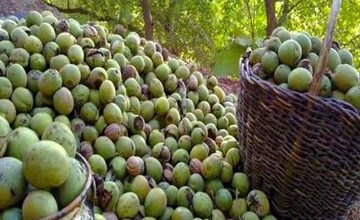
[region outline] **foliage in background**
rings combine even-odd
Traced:
[[[154,37],[173,53],[185,59],[191,59],[206,67],[211,67],[214,72],[219,75],[237,75],[237,61],[248,46],[255,48],[266,36],[267,19],[263,0],[161,0],[153,1],[149,0],[151,4],[151,9],[154,31]],[[110,28],[119,22],[129,29],[140,33],[144,33],[144,24],[140,0],[43,0],[44,2],[55,6],[61,11],[84,22],[88,20],[97,20],[106,22]],[[313,1],[307,0],[276,0],[275,5],[277,25],[282,25],[293,31],[307,30],[310,34],[322,37],[330,8],[330,1],[326,0]],[[348,0],[343,2],[337,25],[337,29],[335,38],[341,47],[346,47],[353,53],[356,65],[360,65],[360,17],[358,13],[360,9],[360,0]]]

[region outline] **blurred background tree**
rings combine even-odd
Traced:
[[[95,20],[105,23],[110,29],[117,24],[121,24],[130,30],[136,31],[149,39],[154,39],[160,42],[172,53],[185,59],[193,60],[218,75],[225,76],[238,76],[238,60],[241,55],[249,46],[253,48],[257,47],[264,38],[277,26],[284,26],[292,31],[307,31],[313,35],[323,37],[327,17],[330,10],[330,1],[324,0],[313,1],[309,0],[155,0],[43,0],[43,2],[55,7],[66,16],[75,18],[83,22],[90,20]],[[343,2],[338,21],[335,38],[341,47],[347,48],[353,53],[356,65],[360,65],[360,17],[358,13],[360,9],[360,0],[348,0]]]

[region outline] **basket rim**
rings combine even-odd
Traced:
[[[314,103],[320,103],[341,113],[348,116],[350,118],[360,121],[360,110],[358,110],[353,106],[351,104],[344,101],[333,99],[335,98],[329,98],[318,96],[311,95],[309,92],[303,93],[287,89],[282,88],[277,85],[262,79],[253,72],[249,60],[249,55],[251,51],[247,51],[240,59],[240,81],[245,80],[251,83],[255,83],[261,86],[265,86],[274,91],[290,96],[294,96],[301,97],[310,101]]]
[[[86,175],[86,180],[85,185],[82,191],[72,202],[62,209],[55,213],[49,216],[39,219],[42,220],[56,220],[61,218],[72,211],[82,202],[86,199],[87,194],[89,189],[90,189],[92,182],[92,175],[90,166],[86,159],[79,153],[77,152],[75,156],[76,159],[85,167]]]

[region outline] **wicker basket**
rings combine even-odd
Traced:
[[[94,220],[94,214],[92,205],[88,197],[93,181],[93,178],[90,166],[84,157],[77,153],[75,158],[84,166],[86,173],[86,182],[83,190],[79,196],[74,199],[70,204],[58,212],[50,216],[40,219],[43,220]]]
[[[284,89],[263,80],[254,74],[250,66],[247,52],[240,61],[241,70],[240,89],[237,111],[240,147],[245,172],[249,175],[253,187],[261,189],[270,197],[272,208],[280,219],[346,219],[350,208],[355,208],[360,200],[360,112],[347,103],[327,98],[323,98],[305,93],[300,93]],[[354,219],[360,219],[359,215]]]

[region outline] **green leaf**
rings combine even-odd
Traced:
[[[244,47],[247,47],[251,45],[251,43],[252,43],[250,38],[244,36],[242,37],[238,37],[234,39],[234,42]]]
[[[215,75],[218,76],[223,76],[236,75],[236,77],[239,73],[238,63],[241,56],[245,51],[247,47],[245,46],[241,46],[240,44],[236,43],[231,43],[227,48],[219,53],[215,56],[215,64],[212,70]]]

